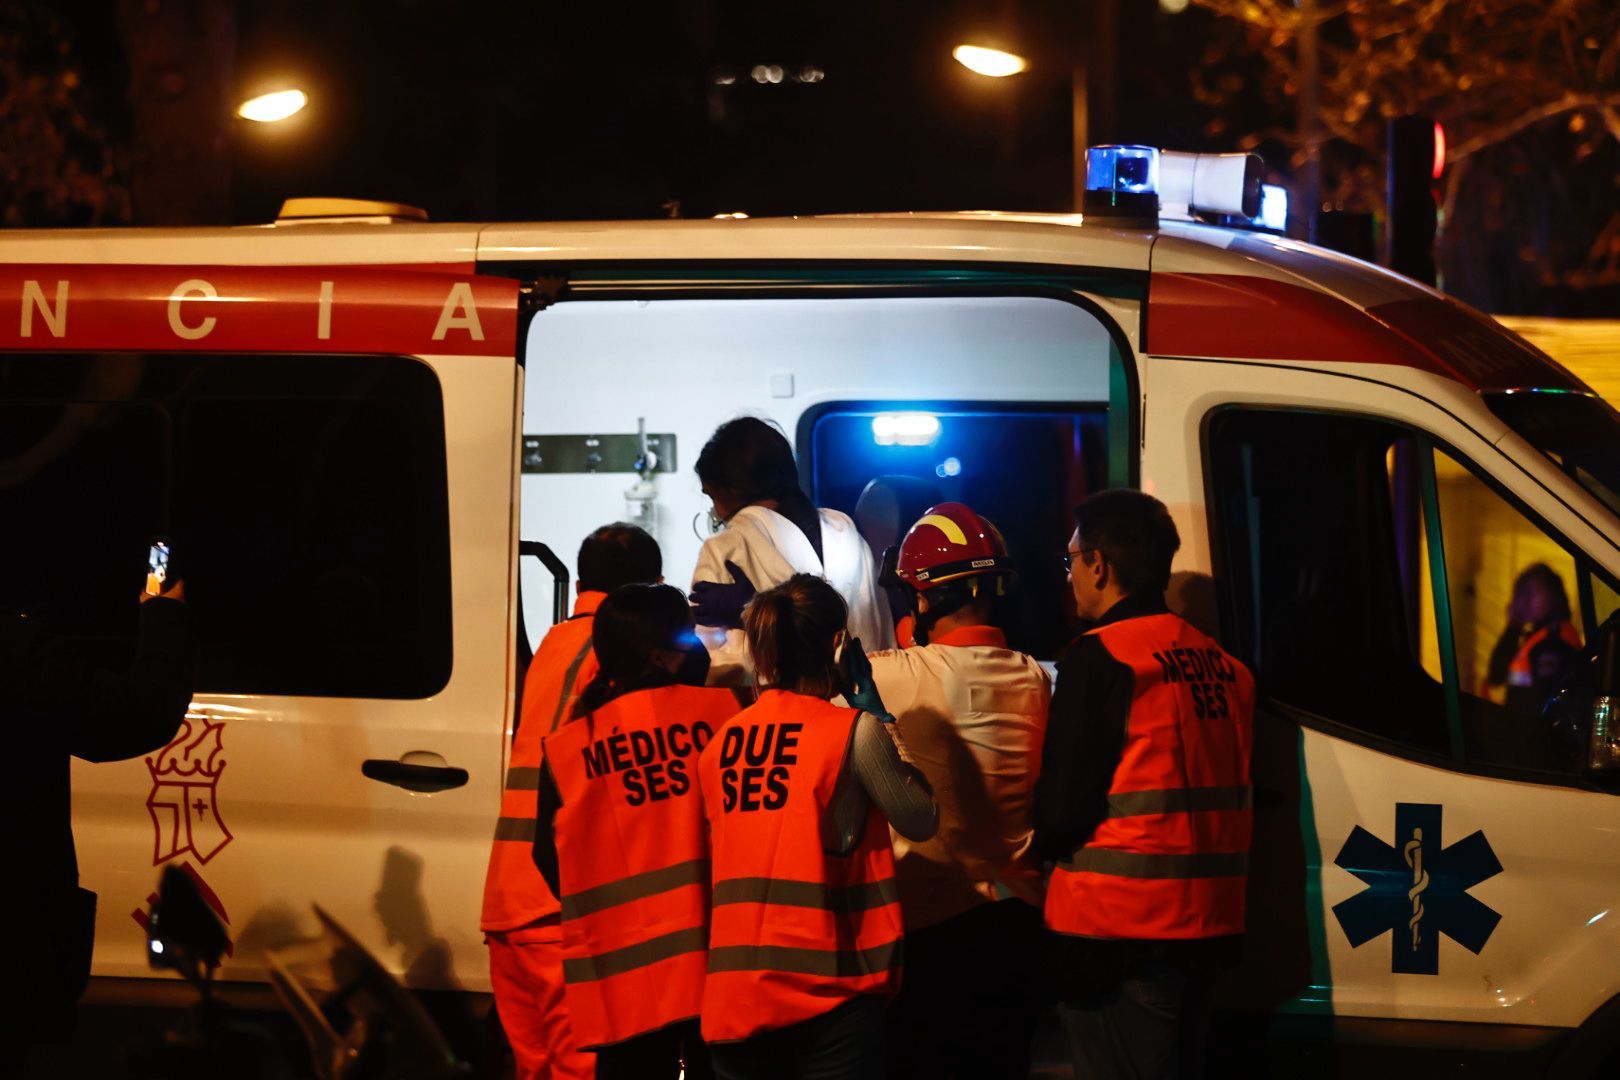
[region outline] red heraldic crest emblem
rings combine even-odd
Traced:
[[[222,741],[224,722],[189,713],[178,735],[154,757],[145,758],[154,785],[146,804],[155,828],[154,867],[190,851],[204,865],[233,839],[220,814],[217,801],[218,782],[225,766]]]

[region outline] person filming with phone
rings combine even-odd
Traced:
[[[46,630],[22,612],[0,614],[0,722],[12,767],[0,798],[8,833],[10,886],[0,892],[0,970],[7,974],[0,996],[0,1075],[19,1075],[28,1045],[65,1040],[72,1035],[78,1001],[88,981],[94,932],[95,894],[79,887],[71,819],[70,758],[106,763],[157,751],[176,737],[194,690],[195,646],[182,582],[170,573],[168,542],[152,544],[145,590],[139,591],[138,634],[132,663],[114,671],[103,656]]]

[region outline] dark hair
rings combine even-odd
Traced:
[[[1513,591],[1515,598],[1520,588],[1531,583],[1539,584],[1550,596],[1553,602],[1550,618],[1562,621],[1569,621],[1573,618],[1564,581],[1548,564],[1539,562],[1529,566],[1519,574],[1514,583]]]
[[[578,585],[581,591],[611,592],[624,585],[635,583],[655,583],[662,575],[662,556],[657,542],[643,529],[627,523],[614,523],[597,528],[582,542],[577,559]]]
[[[847,624],[847,607],[841,595],[824,578],[798,573],[781,584],[758,594],[743,612],[743,624],[755,671],[762,684],[828,699],[839,692],[842,682],[834,658],[836,637]]]
[[[1179,534],[1166,506],[1156,498],[1137,490],[1116,489],[1096,493],[1083,501],[1074,509],[1081,549],[1099,551],[1109,564],[1121,588],[1127,593],[1151,589],[1161,592],[1168,588],[1172,561],[1180,545]]]
[[[725,492],[747,505],[769,500],[789,509],[810,506],[810,501],[800,486],[798,470],[790,443],[778,430],[759,418],[744,416],[722,423],[702,448],[694,467],[701,482],[711,489]]]
[[[690,604],[680,589],[664,584],[628,584],[612,592],[596,610],[592,628],[592,645],[600,670],[578,697],[573,714],[576,718],[594,712],[614,698],[642,686],[650,676],[663,672],[652,660],[654,650],[683,648],[693,625]]]

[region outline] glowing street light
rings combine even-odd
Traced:
[[[953,48],[952,57],[970,70],[987,77],[1002,78],[1017,74],[1027,69],[1028,63],[1024,57],[1010,52],[983,46],[964,44]]]
[[[261,123],[272,123],[284,120],[301,111],[308,104],[308,98],[304,90],[288,89],[259,95],[244,102],[237,108],[237,114],[244,119]]]

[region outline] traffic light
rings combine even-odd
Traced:
[[[1437,206],[1432,185],[1444,169],[1444,137],[1442,128],[1430,118],[1408,115],[1389,121],[1387,143],[1387,257],[1389,266],[1399,273],[1431,285],[1437,280],[1433,252],[1437,221]]]

